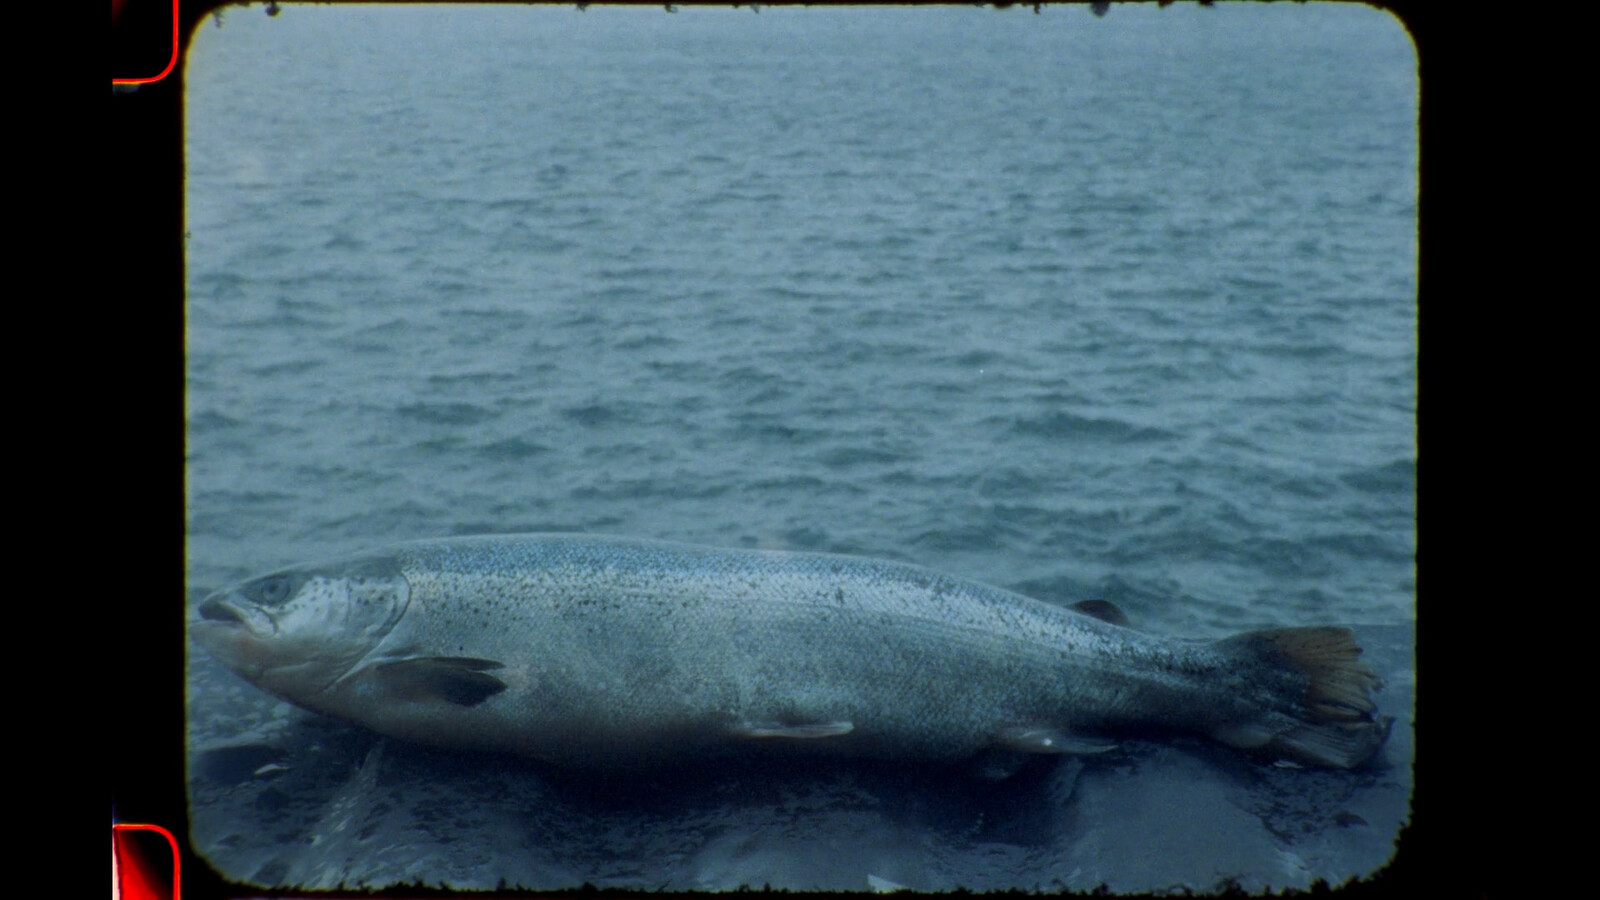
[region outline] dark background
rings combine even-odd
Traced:
[[[82,463],[72,464],[94,498],[61,528],[103,537],[91,555],[70,557],[62,573],[69,584],[90,585],[93,611],[110,610],[105,676],[111,714],[111,796],[114,821],[154,823],[173,831],[183,851],[183,891],[188,898],[232,895],[188,850],[184,768],[184,330],[182,53],[195,24],[224,3],[181,2],[179,65],[162,81],[111,92],[110,291],[93,307],[98,321],[61,323],[91,333],[90,349],[70,353],[95,374],[79,390]],[[1499,244],[1508,223],[1482,213],[1498,188],[1482,140],[1497,125],[1478,33],[1495,23],[1416,2],[1385,5],[1405,22],[1418,46],[1422,81],[1419,442],[1418,661],[1423,688],[1418,697],[1418,756],[1414,813],[1394,867],[1352,893],[1392,893],[1427,886],[1461,897],[1499,894],[1501,859],[1519,856],[1499,843],[1516,824],[1497,814],[1505,740],[1523,746],[1540,738],[1516,733],[1536,725],[1490,712],[1507,672],[1484,658],[1488,620],[1483,601],[1500,594],[1462,563],[1506,554],[1472,546],[1473,537],[1486,544],[1494,533],[1469,527],[1500,486],[1463,462],[1467,432],[1500,369],[1483,366],[1480,354],[1494,328],[1475,328],[1492,284],[1479,265],[1510,250]],[[113,38],[112,71],[167,57],[170,48],[118,50]],[[72,624],[72,597],[44,607]],[[1497,310],[1516,320],[1519,305],[1502,297]],[[230,9],[232,15],[267,15],[266,5]],[[411,889],[408,897],[438,893]]]

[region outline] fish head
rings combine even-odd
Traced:
[[[344,562],[296,567],[255,578],[211,595],[199,606],[199,616],[189,628],[196,641],[220,662],[262,688],[299,704],[316,707],[315,698],[352,670],[390,632],[406,610],[412,592],[396,558],[380,555]]]

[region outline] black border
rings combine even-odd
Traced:
[[[100,542],[85,572],[66,566],[61,574],[100,593],[94,608],[110,612],[108,639],[112,811],[116,821],[154,823],[172,830],[180,845],[184,897],[204,898],[275,893],[231,887],[217,878],[188,846],[184,750],[185,617],[183,83],[189,38],[213,11],[234,5],[217,0],[180,0],[178,65],[162,81],[111,91],[111,295],[94,305],[93,367],[102,372],[97,393],[83,392],[88,469],[78,474],[100,490],[86,517],[66,526],[118,540]],[[1486,809],[1503,787],[1495,770],[1504,739],[1525,750],[1545,739],[1534,721],[1506,721],[1491,682],[1528,692],[1481,654],[1488,642],[1485,586],[1457,565],[1475,549],[1462,545],[1479,488],[1460,468],[1459,424],[1474,412],[1490,375],[1477,373],[1473,301],[1489,290],[1477,269],[1490,245],[1478,205],[1484,186],[1476,124],[1481,105],[1484,35],[1470,32],[1470,19],[1507,13],[1448,9],[1416,0],[1376,4],[1404,22],[1418,48],[1421,77],[1420,338],[1418,533],[1418,753],[1412,824],[1404,831],[1396,862],[1373,879],[1340,892],[1359,897],[1442,890],[1450,896],[1487,897],[1504,892],[1503,872],[1521,856],[1498,844],[1505,829],[1517,827]],[[451,893],[412,888],[385,895],[447,896]],[[262,15],[264,2],[228,14]],[[1498,310],[1517,317],[1515,304]]]

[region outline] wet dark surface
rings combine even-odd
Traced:
[[[1387,679],[1378,705],[1397,721],[1381,757],[1355,772],[1283,767],[1203,740],[1130,741],[1103,756],[1039,759],[1005,781],[984,781],[967,770],[873,762],[796,759],[743,760],[641,774],[596,776],[558,770],[513,757],[439,751],[398,742],[276,702],[196,655],[196,677],[215,683],[194,693],[190,779],[195,848],[236,882],[323,888],[417,883],[455,887],[735,889],[742,886],[799,889],[1057,889],[1133,891],[1305,888],[1320,879],[1333,885],[1375,873],[1389,860],[1409,810],[1412,781],[1413,629],[1389,626],[1355,629],[1369,660]]]

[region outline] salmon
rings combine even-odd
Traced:
[[[894,760],[946,761],[1104,751],[1131,734],[1197,734],[1274,759],[1346,769],[1369,761],[1385,741],[1393,719],[1379,715],[1371,694],[1381,687],[1348,628],[1272,628],[1204,642],[1156,636],[1125,626],[1107,603],[1068,608],[910,564],[831,554],[710,548],[664,542],[567,534],[480,536],[411,542],[341,560],[284,569],[215,593],[202,602],[190,630],[199,644],[239,675],[291,703],[399,738],[435,745],[510,752],[561,765],[620,769],[729,753],[786,750]]]

